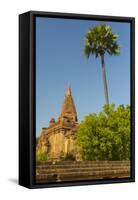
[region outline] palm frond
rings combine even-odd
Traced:
[[[97,58],[100,55],[107,53],[110,55],[118,55],[120,52],[120,47],[117,40],[118,39],[118,35],[112,31],[112,27],[106,24],[102,24],[98,25],[89,29],[87,33],[85,39],[86,37],[85,43],[84,52],[87,57],[91,56],[89,55],[91,54],[96,56]]]

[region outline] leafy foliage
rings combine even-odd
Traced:
[[[76,140],[77,144],[81,147],[82,151],[83,159],[88,160],[129,160],[130,158],[130,106],[119,106],[116,108],[114,104],[110,104],[112,105],[106,105],[103,107],[103,111],[98,114],[94,113],[90,114],[84,118],[84,119],[80,124],[80,125],[79,129],[77,133]]]
[[[89,57],[91,53],[97,57],[106,54],[104,53],[108,53],[110,55],[116,55],[120,53],[120,47],[117,42],[118,36],[117,34],[113,32],[111,26],[110,26],[106,24],[101,24],[94,27],[90,28],[86,35],[85,44],[84,52],[87,58],[88,57]]]
[[[48,159],[48,158],[47,154],[42,152],[38,150],[36,152],[36,161],[47,161]]]

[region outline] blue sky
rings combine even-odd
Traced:
[[[109,98],[110,103],[115,103],[116,105],[125,104],[130,104],[130,23],[112,22],[106,22],[83,20],[61,19],[38,17],[36,19],[36,136],[40,135],[41,129],[43,127],[47,127],[51,117],[53,117],[57,120],[64,98],[68,83],[70,83],[77,111],[79,121],[81,121],[84,116],[92,112],[99,112],[105,102],[101,63],[100,59],[92,56],[88,59],[84,56],[83,50],[84,46],[85,36],[89,28],[101,23],[105,23],[111,26],[114,32],[116,32],[119,36],[118,41],[121,46],[121,54],[118,56],[111,56],[105,55],[106,72],[108,84]]]

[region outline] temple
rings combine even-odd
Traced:
[[[53,118],[50,119],[49,126],[46,128],[42,128],[41,134],[39,138],[38,139],[37,146],[37,150],[47,154],[48,158],[48,160],[60,160],[64,159],[67,155],[71,155],[76,159],[74,160],[79,160],[80,156],[78,148],[76,144],[75,143],[75,138],[76,132],[78,128],[78,121],[77,114],[74,102],[71,91],[70,84],[67,89],[62,107],[57,121]]]

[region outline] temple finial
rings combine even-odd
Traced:
[[[71,88],[69,83],[68,86],[66,93],[66,97],[67,96],[71,95]]]

